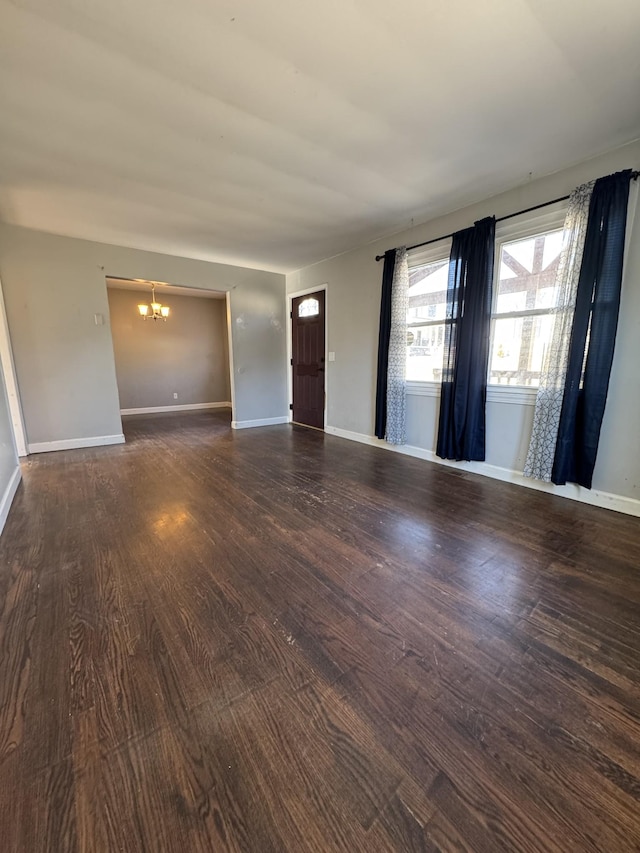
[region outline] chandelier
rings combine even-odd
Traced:
[[[138,304],[139,315],[145,319],[152,319],[155,321],[160,319],[166,322],[170,312],[170,308],[156,301],[155,294],[155,283],[152,283],[152,301],[150,306],[146,304]]]

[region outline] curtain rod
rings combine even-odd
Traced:
[[[570,198],[570,194],[568,194],[537,205],[532,206],[498,218],[496,218],[496,223],[501,222],[532,211],[566,200]],[[406,247],[408,251],[454,237],[454,232]],[[631,180],[636,180],[640,175],[640,171],[633,171],[631,174]],[[384,259],[384,254],[375,256],[376,263]]]

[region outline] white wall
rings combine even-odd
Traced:
[[[502,216],[569,193],[580,183],[625,168],[639,169],[640,163],[640,141],[564,171],[539,180],[364,247],[287,275],[288,293],[328,283],[328,348],[336,353],[335,362],[328,363],[328,427],[365,437],[373,434],[379,311],[382,264],[375,261],[375,256],[394,246],[410,245],[459,230],[488,215]],[[636,217],[625,273],[620,321],[608,400],[593,484],[595,490],[640,501],[640,212]],[[504,394],[487,405],[487,454],[485,472],[492,473],[488,466],[508,471],[522,472],[532,424],[533,405],[505,402]],[[438,399],[432,396],[408,396],[408,444],[425,451],[426,457],[434,450],[437,425]],[[591,499],[576,492],[577,487],[564,487],[556,492]],[[460,463],[460,467],[481,470],[480,466]]]
[[[232,381],[235,421],[286,417],[286,389],[284,319],[284,277],[279,274],[182,258],[57,236],[13,226],[0,226],[0,270],[28,441],[31,446],[71,440],[77,442],[121,434],[121,427],[105,276],[161,281],[186,286],[230,292],[231,331],[235,372]],[[105,317],[104,325],[94,324],[94,313]]]
[[[162,288],[156,291],[157,299],[171,308],[168,321],[143,320],[137,309],[139,303],[150,304],[151,288],[143,290],[108,288],[110,318],[120,405],[120,409],[147,408],[228,402],[230,398],[228,343],[225,299],[167,294]]]

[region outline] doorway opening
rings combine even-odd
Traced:
[[[121,416],[232,408],[229,331],[226,293],[149,281],[106,277],[110,322]]]

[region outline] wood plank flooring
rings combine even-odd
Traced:
[[[126,418],[127,445],[47,454],[29,459],[0,544],[0,849],[5,853],[136,851],[275,851],[608,851],[640,850],[640,520],[285,425],[232,433],[225,411]]]

